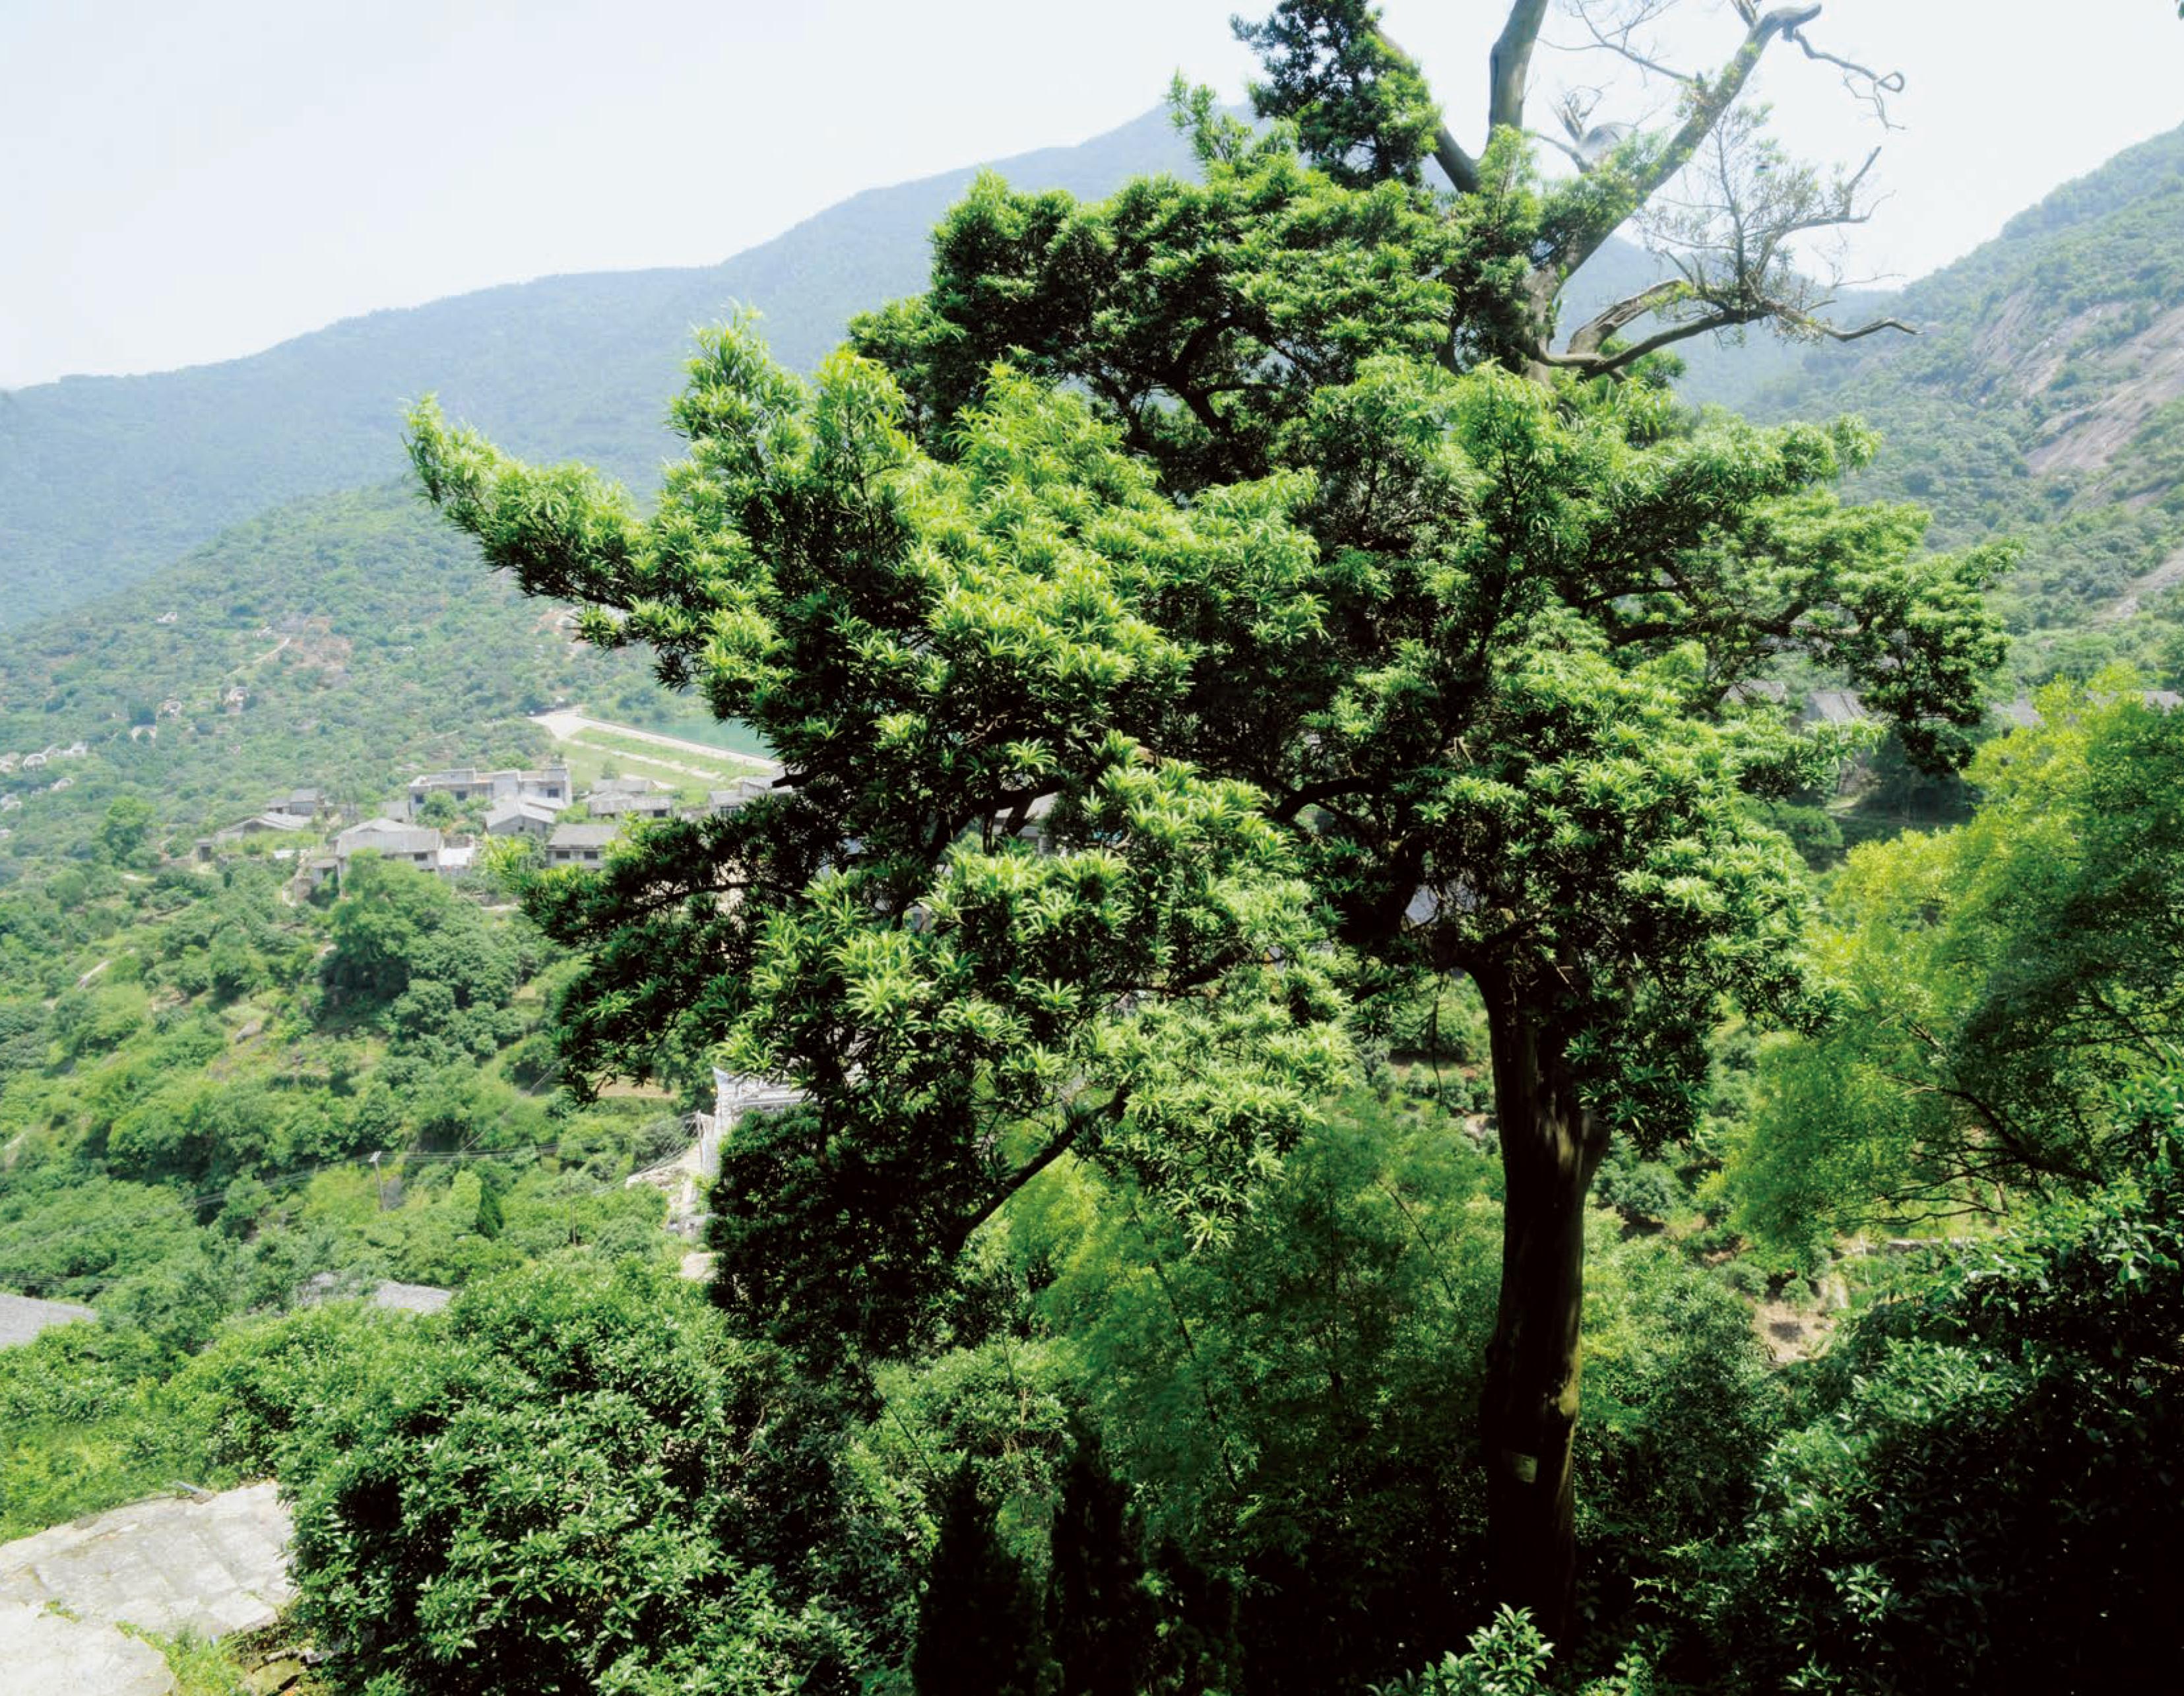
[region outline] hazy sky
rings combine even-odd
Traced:
[[[0,388],[70,373],[150,371],[242,354],[346,315],[558,271],[716,263],[856,190],[1099,133],[1155,104],[1173,70],[1239,93],[1249,66],[1225,24],[1237,0],[0,0]],[[1814,38],[1905,72],[1895,134],[1862,123],[1829,70],[1777,49],[1762,81],[1786,137],[1803,152],[1855,157],[1882,138],[1885,204],[1852,255],[1859,271],[1916,276],[1991,236],[2008,215],[2129,144],[2184,122],[2184,26],[2169,0],[1830,0]],[[1424,63],[1462,135],[1475,140],[1486,46],[1505,8],[1489,0],[1388,0],[1389,27]],[[1739,27],[1719,0],[1691,0],[1677,41],[1713,59]],[[1542,53],[1535,85],[1612,78],[1632,103],[1649,97],[1611,66]],[[1565,19],[1547,38],[1578,39]]]

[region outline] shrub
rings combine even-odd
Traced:
[[[2174,1604],[2184,1548],[2173,1503],[2184,1469],[2184,1182],[2177,1164],[2184,1105],[2173,1084],[2137,1118],[2153,1152],[2143,1171],[2087,1198],[2060,1203],[1998,1241],[1965,1249],[1912,1272],[1895,1297],[1869,1311],[1821,1367],[1816,1418],[1775,1442],[1763,1460],[1757,1509],[1733,1535],[1683,1548],[1669,1599],[1672,1614],[1699,1626],[1694,1659],[1737,1670],[1734,1688],[1873,1693],[1973,1688],[2001,1693],[2160,1687],[2173,1680],[2184,1639]]]
[[[610,1269],[579,1258],[514,1273],[467,1291],[443,1319],[421,1321],[415,1349],[326,1409],[307,1436],[325,1462],[293,1490],[300,1617],[320,1641],[345,1646],[337,1666],[343,1688],[381,1696],[528,1696],[596,1691],[638,1696],[696,1689],[730,1696],[841,1688],[859,1650],[855,1635],[798,1588],[798,1575],[765,1564],[783,1531],[801,1535],[781,1499],[782,1419],[794,1393],[770,1352],[727,1338],[694,1290],[634,1263]]]

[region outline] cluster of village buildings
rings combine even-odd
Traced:
[[[538,840],[546,865],[596,868],[628,820],[725,814],[770,789],[772,774],[740,778],[727,788],[710,789],[703,806],[686,806],[671,787],[643,777],[603,778],[581,797],[576,795],[568,767],[555,765],[535,770],[456,768],[420,775],[410,782],[398,809],[347,825],[332,836],[328,851],[298,856],[297,891],[307,895],[343,873],[354,855],[368,851],[448,877],[468,872],[475,864],[479,837],[527,836]],[[340,821],[338,810],[320,789],[305,788],[273,798],[261,812],[198,840],[198,854],[206,859],[251,837],[270,834],[312,835]],[[458,808],[482,812],[481,832],[454,834],[426,822],[440,796]],[[582,817],[566,817],[581,806]]]

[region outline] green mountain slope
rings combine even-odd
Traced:
[[[557,276],[347,321],[242,360],[148,377],[72,378],[0,396],[0,625],[22,622],[136,578],[252,514],[302,495],[377,483],[401,471],[398,426],[404,403],[430,390],[515,449],[537,457],[580,456],[643,483],[672,444],[661,424],[694,326],[719,319],[738,303],[761,310],[779,357],[807,370],[836,344],[851,313],[916,288],[924,276],[928,228],[975,175],[968,169],[857,195],[719,266]],[[1017,182],[1098,194],[1135,172],[1185,167],[1189,151],[1161,111],[1075,148],[1045,149],[1000,163]]]
[[[1935,510],[1936,540],[1952,544],[2002,530],[2027,541],[2020,616],[2025,627],[2124,623],[2184,575],[2184,128],[2131,149],[2014,218],[1995,241],[1903,292],[1887,308],[1921,327],[1917,339],[1881,336],[1847,349],[1825,348],[1752,399],[1752,410],[1773,416],[1858,412],[1886,434],[1887,453],[1865,482],[1869,493],[1914,499]]]
[[[233,821],[289,787],[315,786],[344,801],[375,806],[421,768],[538,760],[550,744],[523,715],[566,698],[610,711],[626,700],[658,707],[660,694],[642,660],[574,647],[546,608],[480,569],[473,546],[441,525],[404,488],[385,486],[294,503],[241,524],[150,581],[111,594],[68,615],[0,633],[0,884],[40,862],[87,851],[108,803],[125,791],[153,802],[160,840]],[[25,767],[21,756],[80,744],[85,751]]]
[[[970,168],[857,195],[719,266],[562,276],[346,321],[245,359],[147,377],[70,378],[0,397],[0,628],[58,611],[146,575],[249,516],[306,495],[376,483],[400,473],[399,421],[406,403],[426,392],[527,458],[583,458],[646,488],[658,461],[675,448],[662,422],[695,326],[721,320],[737,304],[759,309],[777,356],[793,369],[810,370],[837,344],[850,315],[923,286],[930,227],[975,176]],[[1019,185],[1099,196],[1136,173],[1191,169],[1190,152],[1162,109],[1078,146],[1026,153],[996,167]],[[1578,314],[1652,280],[1652,263],[1635,248],[1616,243],[1598,256],[1572,293]]]

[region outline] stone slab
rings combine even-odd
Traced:
[[[0,1603],[0,1696],[170,1696],[176,1682],[163,1656],[148,1643],[126,1637],[111,1624],[70,1619],[24,1603]]]
[[[0,1547],[0,1604],[40,1608],[51,1602],[82,1621],[128,1625],[169,1637],[187,1629],[214,1638],[270,1625],[295,1593],[287,1572],[290,1520],[270,1481],[199,1498],[154,1498],[55,1527]]]

